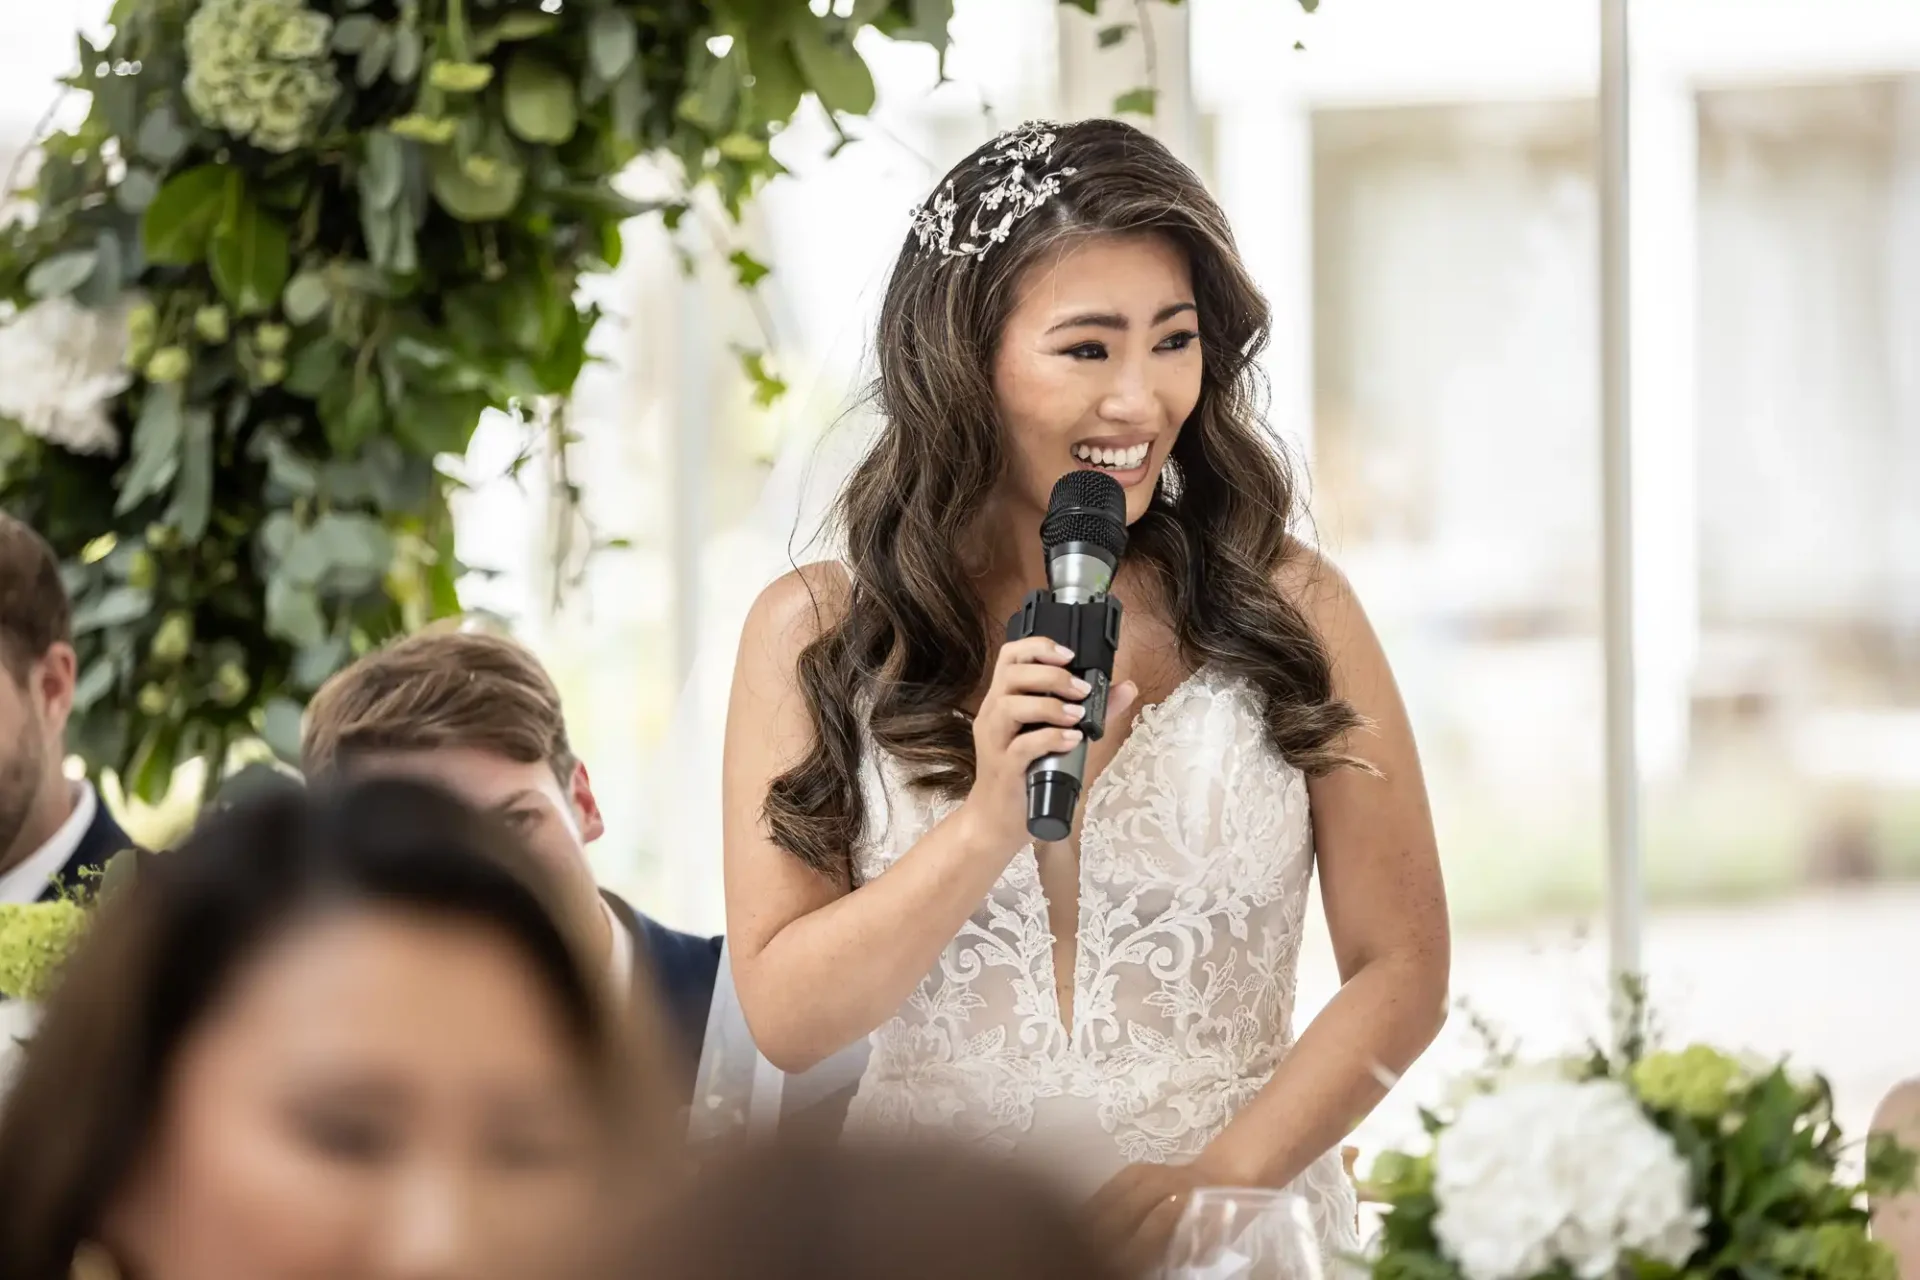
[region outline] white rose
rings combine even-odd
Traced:
[[[109,415],[110,402],[130,385],[131,375],[124,366],[127,346],[124,305],[96,312],[63,295],[36,303],[0,327],[0,414],[18,421],[30,434],[77,454],[114,454],[121,442]]]

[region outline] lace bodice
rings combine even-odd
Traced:
[[[1085,1191],[1128,1162],[1177,1162],[1193,1157],[1256,1095],[1291,1045],[1296,965],[1313,864],[1306,781],[1265,740],[1256,689],[1239,679],[1202,669],[1159,705],[1147,707],[1085,798],[1080,849],[1078,928],[1070,1016],[1059,1009],[1048,907],[1033,849],[1022,850],[898,1014],[873,1032],[871,1057],[849,1115],[849,1129],[900,1136],[935,1130],[1008,1153],[1046,1145],[1068,1148]],[[868,744],[869,835],[854,852],[857,882],[877,878],[956,806],[909,787],[898,765]],[[1300,1180],[1331,1249],[1351,1246],[1354,1195],[1336,1156],[1328,1155]]]

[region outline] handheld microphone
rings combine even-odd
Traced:
[[[1102,737],[1115,655],[1120,641],[1121,603],[1107,594],[1127,542],[1124,489],[1110,475],[1094,470],[1073,470],[1055,484],[1041,531],[1050,587],[1030,593],[1019,612],[1007,624],[1008,641],[1042,634],[1074,652],[1068,670],[1093,686],[1084,703],[1086,713],[1079,725],[1084,737],[1069,753],[1040,757],[1027,768],[1027,829],[1036,841],[1055,842],[1068,837],[1085,778],[1088,744]]]

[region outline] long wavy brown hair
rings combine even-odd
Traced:
[[[1127,561],[1145,571],[1191,669],[1211,665],[1247,679],[1264,695],[1265,727],[1274,749],[1312,776],[1354,763],[1340,745],[1360,717],[1334,694],[1330,658],[1311,624],[1276,585],[1276,572],[1299,545],[1289,536],[1298,503],[1292,469],[1259,413],[1263,390],[1256,361],[1269,336],[1270,310],[1239,256],[1225,214],[1195,174],[1148,134],[1119,121],[1093,120],[1057,126],[1048,170],[1073,169],[1058,194],[1012,225],[1005,240],[977,259],[947,258],[907,237],[890,277],[877,334],[878,379],[871,391],[885,427],[838,499],[833,518],[845,536],[851,596],[798,657],[797,676],[816,733],[809,754],[771,784],[763,813],[773,841],[822,874],[851,884],[851,855],[867,821],[859,779],[864,736],[906,764],[915,785],[958,798],[972,785],[975,766],[970,728],[955,713],[985,681],[1003,620],[988,618],[957,547],[968,547],[1009,456],[991,377],[996,348],[1027,269],[1078,236],[1157,234],[1185,252],[1196,292],[1204,367],[1199,399],[1178,438],[1147,511],[1131,528]],[[963,233],[984,189],[1005,172],[988,163],[991,142],[954,166],[938,190],[952,189]]]

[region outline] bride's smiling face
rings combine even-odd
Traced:
[[[1091,468],[1108,472],[1125,487],[1129,523],[1143,516],[1177,435],[1197,404],[1202,387],[1202,337],[1187,257],[1165,237],[1098,235],[1076,240],[1030,266],[1016,285],[1016,301],[997,344],[992,371],[994,391],[1007,446],[1008,466],[1002,492],[1021,504],[1044,510],[1055,481],[1068,470]]]

